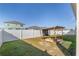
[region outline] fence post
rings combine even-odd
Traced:
[[[22,39],[23,32],[22,34],[22,30],[23,31],[21,28],[20,35],[20,39]]]

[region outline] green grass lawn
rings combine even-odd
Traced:
[[[68,46],[70,47],[65,49],[67,49],[67,50],[70,54],[71,55],[73,56],[76,55],[76,35],[65,35],[64,37],[63,35],[64,41],[63,45],[64,43],[64,48],[66,45],[66,47]],[[70,43],[69,44],[69,42],[70,42]],[[69,45],[70,45],[70,46],[69,46]]]
[[[0,55],[5,56],[49,56],[49,54],[45,52],[40,50],[33,46],[25,42],[20,40],[15,40],[17,41],[12,41],[4,43],[3,44],[0,48]],[[70,55],[75,55],[76,53],[76,36],[75,35],[71,36],[67,35],[69,36],[66,35],[62,37],[65,38],[63,40],[65,41],[60,45],[63,45],[58,47],[61,48],[62,51],[65,52],[66,56],[69,52]],[[37,41],[39,41],[39,40],[33,41],[35,40],[31,41],[36,44]]]
[[[60,51],[64,51],[62,52],[66,54],[64,55],[70,55],[75,56],[76,54],[76,35],[63,35],[63,43],[58,45],[58,47],[62,50]],[[53,37],[52,35],[51,37]]]
[[[5,56],[44,56],[42,55],[46,56],[49,56],[49,54],[38,49],[29,44],[25,43],[26,42],[19,40],[15,40],[17,41],[12,41],[4,43],[0,49],[0,55]]]

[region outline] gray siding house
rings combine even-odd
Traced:
[[[6,29],[19,29],[23,28],[23,26],[24,24],[18,21],[7,21],[3,23],[5,24],[4,25]]]

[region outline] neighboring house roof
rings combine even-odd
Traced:
[[[43,30],[47,30],[58,29],[64,29],[65,27],[60,26],[56,26],[54,27],[46,28]]]
[[[42,29],[45,30],[56,29],[63,29],[65,28],[61,26],[49,27],[51,28],[42,27],[34,26],[30,26],[32,27],[28,27],[28,29],[34,29],[38,30]]]
[[[28,29],[33,29],[38,30],[46,28],[44,27],[33,26],[30,26],[32,27],[28,27]]]
[[[5,21],[7,22],[3,22],[6,23],[17,24],[24,25],[24,24],[18,21]]]

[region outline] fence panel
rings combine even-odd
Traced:
[[[10,41],[17,40],[21,38],[21,30],[8,30],[6,29],[2,31],[3,35],[1,36],[3,36],[3,40],[1,41],[5,42]]]

